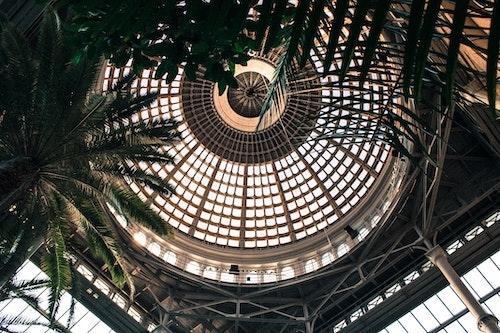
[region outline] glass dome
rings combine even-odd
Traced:
[[[389,146],[380,141],[331,136],[332,127],[355,131],[365,124],[362,114],[350,121],[340,116],[349,111],[369,110],[376,114],[378,103],[354,103],[360,95],[364,101],[375,101],[391,87],[372,85],[369,90],[352,87],[339,87],[333,84],[337,78],[331,74],[322,78],[321,55],[324,41],[319,41],[311,56],[313,61],[303,69],[288,76],[286,96],[265,123],[259,125],[260,108],[280,54],[280,49],[267,54],[255,54],[246,66],[237,66],[235,75],[240,85],[220,94],[216,84],[203,79],[203,70],[195,81],[187,80],[182,70],[171,84],[154,79],[154,71],[144,70],[133,86],[138,94],[159,91],[159,98],[151,108],[135,115],[130,120],[136,122],[151,119],[176,119],[179,123],[182,140],[172,147],[165,147],[176,159],[175,165],[139,164],[141,169],[158,175],[176,188],[175,195],[167,197],[131,182],[131,189],[151,205],[176,231],[174,240],[165,240],[138,226],[129,224],[115,212],[118,218],[138,242],[164,261],[192,274],[229,283],[265,283],[289,279],[315,271],[347,253],[381,220],[396,198],[406,166],[401,159],[392,157]],[[107,90],[117,79],[130,72],[130,64],[120,69],[107,65],[101,76],[102,89]],[[346,225],[357,231],[355,238],[346,231]]]

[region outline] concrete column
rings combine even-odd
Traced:
[[[476,318],[479,330],[486,333],[500,333],[500,330],[498,326],[498,320],[493,316],[487,313],[462,281],[459,276],[449,262],[445,251],[439,246],[435,246],[426,253],[426,255],[431,262],[438,268],[448,281],[452,289],[453,289],[472,315]]]

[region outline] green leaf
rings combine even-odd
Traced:
[[[455,2],[455,7],[453,15],[453,22],[447,56],[446,75],[446,83],[444,91],[444,105],[447,106],[451,104],[453,92],[456,71],[459,53],[460,44],[461,40],[468,8],[469,0],[459,0]]]
[[[414,77],[415,91],[415,99],[419,101],[421,93],[423,81],[423,76],[425,69],[428,55],[434,33],[436,21],[439,13],[442,0],[429,0],[424,17],[422,27],[419,38],[420,42],[419,43],[416,57],[416,61]]]
[[[49,239],[48,243],[50,244],[46,254],[42,262],[42,270],[49,276],[50,280],[49,311],[49,317],[53,319],[57,312],[62,294],[64,290],[70,287],[71,277],[71,272],[68,260],[65,258],[66,248],[63,232],[60,230],[59,226],[52,226],[49,235]]]
[[[305,24],[306,15],[308,11],[310,3],[310,0],[299,0],[298,4],[294,18],[292,31],[287,49],[287,54],[288,61],[292,61],[297,53],[300,42],[302,37]]]
[[[259,12],[260,14],[257,24],[256,33],[256,41],[260,46],[260,44],[263,40],[271,19],[272,6],[274,1],[270,0],[266,1],[264,1],[260,8]]]
[[[409,97],[410,93],[410,88],[412,77],[416,53],[419,33],[420,33],[424,12],[425,0],[413,0],[411,6],[409,18],[408,29],[406,40],[403,67],[403,89],[405,97]]]
[[[342,61],[342,65],[341,69],[339,73],[339,80],[342,82],[347,72],[357,44],[359,39],[359,36],[364,25],[366,13],[368,12],[370,1],[362,0],[358,0],[355,10],[353,19],[351,24],[349,28],[349,34],[345,49],[343,54]]]
[[[268,34],[266,42],[264,48],[264,53],[267,53],[271,49],[273,45],[277,35],[281,29],[281,22],[286,8],[287,0],[276,0],[272,16]]]
[[[487,85],[489,106],[492,116],[496,118],[496,98],[497,76],[497,70],[499,53],[500,33],[500,0],[494,0],[494,6],[490,24],[490,28],[488,41],[487,62],[487,68],[486,72],[487,78]]]
[[[349,0],[338,0],[333,14],[334,17],[332,26],[330,30],[329,37],[326,54],[324,62],[324,75],[327,75],[330,69],[335,53],[340,35],[348,8],[349,4]]]
[[[383,29],[390,7],[392,0],[379,0],[376,7],[371,26],[364,53],[360,76],[360,86],[362,86],[370,68],[371,63],[374,56],[376,48],[379,42],[379,37]]]
[[[263,101],[259,118],[259,122],[256,130],[260,130],[267,125],[267,120],[273,118],[277,115],[273,113],[280,109],[281,104],[286,100],[286,95],[288,83],[287,76],[289,70],[290,64],[288,60],[287,53],[283,53],[278,60],[273,77],[269,85],[267,93]]]
[[[302,48],[302,55],[300,61],[299,67],[303,68],[308,60],[310,55],[310,51],[313,45],[317,30],[320,25],[320,20],[324,12],[325,0],[315,0],[307,25],[307,29],[304,34],[304,40]]]
[[[156,71],[155,75],[155,79],[159,79],[163,77],[166,73],[165,81],[170,84],[176,77],[178,73],[178,68],[176,64],[165,59],[161,63],[157,68]]]

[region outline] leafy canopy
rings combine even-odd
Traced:
[[[225,0],[155,1],[141,0],[81,1],[61,0],[55,3],[61,7],[70,9],[68,28],[71,44],[80,49],[77,58],[84,52],[92,54],[103,54],[120,67],[131,58],[136,71],[157,66],[157,78],[166,75],[166,81],[174,80],[179,65],[184,65],[188,79],[193,79],[200,65],[205,68],[205,78],[219,83],[220,88],[237,84],[233,77],[235,64],[245,64],[251,51],[264,53],[277,46],[286,46],[288,66],[295,60],[302,68],[309,59],[311,50],[317,47],[315,40],[326,35],[328,40],[322,59],[326,74],[331,72],[333,63],[341,60],[341,67],[333,70],[341,82],[351,69],[351,61],[358,57],[355,51],[361,51],[362,66],[355,68],[360,85],[376,67],[382,35],[391,35],[395,44],[405,45],[399,57],[401,59],[403,91],[406,97],[420,98],[423,83],[436,68],[431,68],[428,61],[433,54],[443,55],[445,66],[437,69],[441,77],[433,84],[443,85],[443,105],[450,105],[455,85],[461,43],[473,47],[487,59],[487,71],[481,75],[487,90],[491,112],[495,107],[500,34],[498,9],[500,0],[491,0],[482,2],[437,0],[381,0],[363,1],[337,0],[332,2],[323,0],[264,0]],[[477,36],[465,37],[464,33],[471,27],[466,24],[471,18],[489,19],[488,49],[475,48]],[[446,39],[446,49],[432,49],[435,39]],[[349,34],[344,40],[343,31],[346,27]],[[364,41],[359,37],[366,32],[368,37]],[[320,28],[325,21],[329,21],[324,30]],[[270,95],[280,90],[272,87]],[[452,18],[447,23],[445,16]]]
[[[150,187],[159,193],[170,195],[174,189],[158,177],[135,167],[139,162],[156,163],[173,163],[173,158],[163,148],[177,139],[176,124],[171,121],[155,120],[132,122],[130,117],[156,100],[156,94],[139,95],[127,93],[135,80],[131,74],[117,83],[111,91],[102,94],[93,92],[92,87],[100,64],[84,56],[79,63],[70,62],[71,54],[65,46],[58,17],[50,12],[43,20],[35,48],[8,23],[2,23],[0,34],[0,146],[0,215],[2,252],[8,254],[0,259],[0,280],[3,286],[19,265],[40,245],[44,248],[43,269],[50,279],[50,317],[56,313],[62,291],[70,287],[72,278],[68,251],[81,236],[94,255],[102,260],[114,281],[121,287],[126,283],[133,289],[133,284],[126,268],[114,223],[104,207],[109,203],[130,220],[143,225],[162,235],[171,235],[171,229],[152,209],[130,190],[125,180]]]

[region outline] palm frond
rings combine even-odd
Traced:
[[[94,256],[103,260],[107,266],[113,280],[119,287],[123,287],[124,283],[129,283],[130,288],[134,287],[124,265],[120,246],[115,242],[118,237],[113,231],[112,223],[96,202],[89,201],[83,202],[83,201],[72,204],[68,207],[72,215],[76,215],[77,220],[75,224],[81,225],[84,231],[84,235],[88,245]]]
[[[271,18],[272,9],[274,1],[264,1],[260,7],[260,11],[259,9],[260,15],[257,23],[256,34],[256,42],[259,46],[260,45],[264,39],[267,28],[269,25]]]
[[[336,3],[335,9],[333,14],[334,18],[331,29],[330,28],[328,43],[325,58],[323,63],[324,67],[324,73],[325,75],[329,72],[335,53],[340,35],[346,15],[348,10],[349,4],[349,0],[338,0]]]
[[[286,52],[288,59],[294,59],[298,51],[298,47],[302,42],[306,20],[306,16],[308,12],[311,0],[299,0],[294,17],[293,22],[292,30],[287,44]],[[291,63],[291,60],[288,61]]]
[[[263,49],[266,54],[275,44],[279,30],[280,30],[282,20],[286,7],[288,0],[276,0],[271,18],[271,20],[268,32],[267,39]]]
[[[171,236],[172,232],[171,227],[154,211],[135,194],[131,191],[122,187],[113,186],[110,190],[110,202],[127,216],[134,220],[136,222],[150,229],[160,235]]]
[[[366,41],[366,46],[364,52],[363,61],[361,66],[360,81],[360,86],[362,86],[368,73],[377,47],[379,42],[379,38],[382,31],[387,18],[387,15],[390,9],[391,0],[380,0],[377,4],[373,18],[370,30],[369,35]]]
[[[177,124],[172,121],[131,122],[131,117],[151,105],[157,98],[157,93],[139,95],[133,92],[134,75],[127,75],[106,93],[95,95],[92,91],[98,60],[83,57],[77,62],[70,61],[72,56],[63,43],[60,23],[56,14],[48,13],[41,24],[37,43],[33,46],[13,28],[3,25],[0,34],[0,72],[2,76],[0,87],[6,91],[0,97],[0,201],[0,216],[2,224],[9,223],[8,227],[2,228],[2,236],[9,236],[11,241],[0,243],[2,254],[7,250],[7,258],[0,262],[1,271],[0,278],[2,285],[30,253],[29,243],[41,244],[45,240],[42,268],[50,278],[49,317],[52,322],[60,304],[61,293],[72,286],[73,276],[68,259],[68,250],[79,237],[71,237],[71,230],[79,230],[90,245],[93,254],[105,262],[112,278],[119,285],[128,284],[133,294],[134,287],[114,231],[114,224],[103,207],[104,202],[110,202],[129,219],[143,224],[162,234],[171,234],[170,228],[151,208],[128,189],[125,179],[139,182],[165,194],[174,190],[157,177],[135,168],[129,167],[127,163],[173,163],[175,159],[166,152],[165,147],[178,139]],[[18,296],[34,301],[27,292]],[[21,230],[14,228],[18,221],[23,221]],[[8,210],[15,206],[14,213]]]
[[[260,130],[266,127],[275,117],[279,116],[278,113],[283,106],[286,100],[286,95],[288,82],[287,75],[289,71],[290,63],[286,52],[281,55],[281,56],[277,63],[273,78],[269,86],[268,91],[264,99],[259,117],[259,122],[256,130]]]
[[[310,57],[310,52],[316,37],[316,31],[319,27],[319,23],[324,13],[325,0],[315,0],[307,23],[307,28],[304,33],[304,40],[302,44],[302,53],[299,66],[300,68],[304,67],[306,63]]]
[[[410,92],[411,80],[413,75],[413,71],[416,54],[418,39],[420,33],[423,17],[424,16],[425,0],[412,0],[409,18],[409,20],[406,38],[403,68],[403,89],[405,96],[409,96]]]
[[[46,245],[46,253],[43,257],[41,267],[44,272],[49,276],[50,280],[49,306],[48,311],[49,318],[53,319],[58,310],[62,293],[71,286],[71,270],[69,261],[66,255],[67,251],[66,245],[67,233],[67,224],[68,216],[64,209],[64,202],[59,195],[53,194],[50,202],[51,208],[51,212],[50,224],[47,236]]]
[[[418,102],[420,98],[422,90],[423,77],[427,62],[427,58],[434,33],[436,21],[438,16],[442,0],[429,0],[423,19],[423,22],[419,37],[419,42],[416,56],[415,73],[414,71],[415,98]]]
[[[342,81],[347,72],[349,67],[362,29],[364,24],[366,15],[368,12],[370,1],[358,0],[355,9],[354,14],[351,25],[349,27],[349,33],[344,52],[342,58],[342,65],[339,74],[339,80]]]
[[[486,74],[487,78],[487,91],[490,110],[494,118],[496,115],[496,100],[497,78],[498,59],[500,51],[499,52],[500,36],[500,0],[494,0],[493,5],[493,10],[490,23],[490,27],[488,41]]]
[[[174,193],[174,188],[170,184],[163,181],[159,176],[149,173],[138,168],[134,166],[131,167],[125,164],[118,165],[114,164],[105,164],[107,165],[96,166],[96,170],[103,178],[110,175],[115,176],[117,180],[124,178],[128,180],[139,184],[143,186],[146,186],[158,193],[168,196]]]
[[[455,74],[457,66],[460,45],[464,28],[468,8],[469,0],[456,1],[453,16],[453,22],[448,50],[448,56],[446,68],[446,83],[444,91],[444,105],[447,106],[451,104],[455,79]]]

